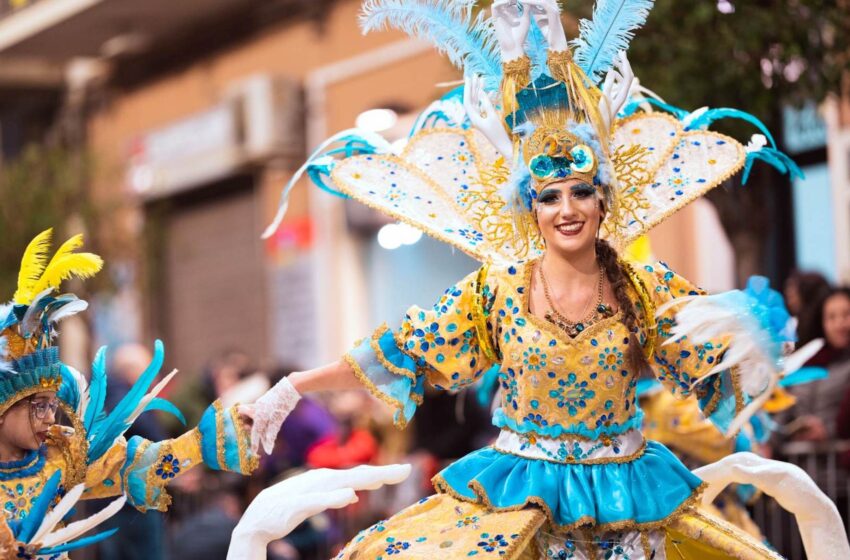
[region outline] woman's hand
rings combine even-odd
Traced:
[[[524,56],[524,44],[530,25],[530,15],[529,10],[521,8],[517,0],[497,0],[493,4],[491,11],[496,35],[500,48],[502,62],[514,61]]]
[[[536,24],[543,34],[547,41],[549,50],[558,52],[562,52],[568,50],[568,45],[560,15],[560,11],[556,0],[522,0],[521,2],[527,12],[533,17]]]
[[[238,411],[241,415],[249,417],[252,421],[251,438],[251,446],[252,452],[257,453],[261,442],[266,454],[271,454],[274,444],[283,422],[296,406],[301,397],[288,378],[284,378],[261,397],[252,405],[240,405]]]

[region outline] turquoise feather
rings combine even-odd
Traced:
[[[756,160],[760,160],[776,168],[780,173],[787,174],[792,178],[804,179],[804,175],[802,171],[799,167],[790,157],[776,149],[764,147],[758,150],[747,153],[745,166],[742,177],[742,184],[746,184],[750,174],[753,165]]]
[[[82,548],[104,540],[115,534],[120,529],[116,528],[113,528],[94,535],[82,538],[72,542],[57,546],[42,549],[38,551],[38,554],[48,556]]]
[[[185,426],[187,422],[182,412],[174,404],[167,400],[162,398],[156,397],[148,404],[144,410],[145,412],[155,410],[167,412],[173,415]]]
[[[716,108],[707,110],[689,122],[685,130],[702,130],[707,129],[710,125],[719,120],[727,118],[733,118],[746,121],[756,127],[768,140],[773,148],[777,147],[776,143],[771,133],[761,120],[749,113],[737,109],[729,108]]]
[[[63,364],[60,367],[62,379],[62,383],[59,391],[57,395],[59,399],[73,410],[77,410],[82,397],[79,386],[75,377],[69,370],[67,366]]]
[[[644,25],[647,17],[654,4],[654,0],[597,0],[592,15],[592,21],[582,19],[579,25],[580,37],[570,42],[575,48],[575,61],[591,79],[598,83],[604,79],[605,75],[613,66],[619,52],[627,50],[635,31]]]
[[[107,388],[106,361],[106,346],[99,349],[92,364],[91,378],[89,386],[89,401],[83,419],[83,423],[87,433],[91,434],[95,421],[104,417],[104,407]]]
[[[804,384],[828,378],[828,371],[826,368],[820,367],[807,366],[789,374],[779,381],[779,385],[782,387],[787,387]]]
[[[448,0],[370,0],[364,3],[360,19],[361,29],[365,33],[388,27],[396,28],[414,37],[429,41],[440,51],[447,55],[453,65],[462,70],[468,75],[479,74],[485,78],[485,89],[492,91],[498,89],[501,76],[501,65],[492,22],[481,13],[475,17],[471,14],[475,2]]]
[[[57,470],[48,480],[44,485],[41,492],[34,502],[28,514],[22,521],[16,539],[27,544],[35,534],[48,511],[57,492],[61,479],[61,471]]]
[[[94,421],[91,429],[88,433],[89,445],[88,460],[90,464],[99,458],[113,445],[114,441],[129,428],[128,417],[135,409],[144,397],[159,372],[164,360],[164,347],[162,341],[158,340],[155,343],[153,358],[151,362],[127,394],[104,419]]]

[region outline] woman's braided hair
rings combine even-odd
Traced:
[[[627,355],[631,367],[638,373],[650,365],[636,336],[638,330],[638,313],[627,291],[630,281],[620,264],[617,252],[606,240],[597,238],[596,243],[596,251],[599,262],[603,268],[614,293],[620,311],[623,323],[631,333]]]

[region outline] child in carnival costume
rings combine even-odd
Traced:
[[[464,456],[433,479],[436,493],[358,535],[338,558],[577,558],[581,559],[778,558],[752,537],[700,510],[701,496],[758,467],[751,455],[733,456],[720,467],[691,472],[662,444],[644,439],[635,389],[640,372],[650,370],[665,388],[680,397],[696,396],[705,415],[732,435],[762,404],[784,373],[814,351],[810,347],[784,358],[782,344],[792,339],[783,305],[765,288],[708,296],[660,262],[646,267],[622,258],[620,251],[630,242],[680,208],[759,159],[796,173],[794,164],[759,135],[749,147],[706,128],[719,117],[742,116],[767,132],[755,118],[729,110],[653,111],[653,103],[633,96],[635,83],[623,51],[653,4],[648,0],[597,1],[592,21],[582,21],[580,38],[571,46],[567,41],[553,0],[496,1],[489,20],[473,17],[471,2],[386,0],[365,2],[362,20],[365,31],[389,25],[432,41],[465,71],[465,86],[436,102],[420,116],[405,147],[399,148],[367,130],[349,129],[325,141],[285,187],[274,230],[285,212],[290,190],[304,173],[326,191],[358,200],[470,254],[484,265],[448,289],[432,309],[410,308],[397,329],[383,325],[334,363],[288,376],[245,411],[254,417],[253,440],[269,452],[281,423],[304,392],[364,387],[394,409],[396,425],[403,428],[412,418],[427,385],[456,392],[495,372],[502,391],[493,421],[502,431],[493,445]],[[850,548],[841,530],[814,535],[810,526],[802,534],[810,559],[849,556]],[[818,510],[834,529],[841,521],[823,494],[814,489],[801,501],[782,496],[790,508]],[[771,476],[799,481],[799,489],[813,487],[804,473],[770,462]]]
[[[57,321],[86,309],[87,303],[72,294],[58,294],[59,283],[72,276],[85,277],[95,274],[102,267],[102,260],[94,254],[74,252],[83,244],[81,234],[67,240],[47,262],[52,233],[50,229],[35,237],[24,253],[14,300],[0,307],[0,454],[0,490],[6,522],[15,523],[25,520],[37,510],[44,515],[44,508],[35,504],[50,480],[55,482],[55,494],[60,495],[82,483],[81,500],[124,495],[127,501],[142,512],[152,509],[165,511],[171,502],[164,486],[187,471],[203,463],[210,468],[249,474],[257,467],[257,456],[250,451],[247,426],[234,408],[223,409],[217,401],[206,410],[199,425],[176,439],[154,442],[135,436],[128,441],[122,436],[140,414],[149,410],[164,410],[183,417],[173,405],[157,396],[177,372],[172,372],[151,388],[164,360],[163,343],[156,341],[153,361],[125,397],[110,411],[104,410],[107,380],[105,347],[98,352],[93,364],[89,383],[78,371],[61,362],[55,341]],[[71,427],[54,424],[60,408],[71,421]]]

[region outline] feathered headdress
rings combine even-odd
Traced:
[[[53,344],[56,322],[86,309],[87,303],[72,294],[55,294],[61,282],[73,277],[86,278],[93,276],[102,268],[102,259],[95,254],[74,252],[83,245],[83,235],[75,235],[61,245],[52,258],[48,261],[52,230],[48,229],[36,236],[25,249],[19,274],[17,289],[11,302],[0,306],[0,413],[4,412],[11,404],[29,395],[46,390],[58,391],[62,383],[58,350]]]
[[[320,188],[335,195],[352,198],[458,248],[481,261],[508,264],[538,256],[540,250],[530,209],[540,182],[576,177],[594,184],[607,209],[601,235],[620,248],[743,169],[745,182],[752,163],[760,159],[791,175],[801,173],[793,162],[779,151],[763,124],[751,115],[730,109],[703,109],[690,113],[657,100],[643,98],[624,53],[638,28],[644,24],[654,2],[650,0],[597,0],[591,20],[580,20],[580,35],[563,51],[552,51],[547,41],[555,21],[531,19],[521,58],[502,64],[496,25],[473,12],[471,0],[370,0],[365,3],[360,23],[366,32],[391,26],[432,43],[463,71],[468,82],[423,110],[403,148],[366,129],[349,129],[324,141],[285,186],[276,218],[263,235],[268,238],[283,220],[290,191],[305,173]],[[740,118],[756,126],[760,131],[748,145],[707,129],[720,118]],[[517,12],[536,9],[517,1]]]

